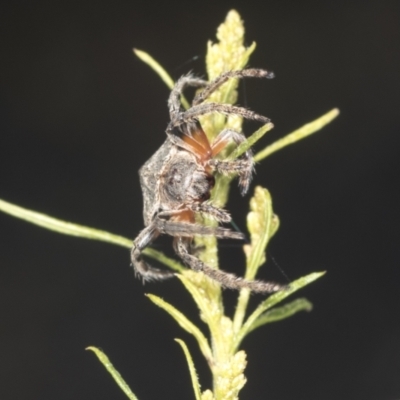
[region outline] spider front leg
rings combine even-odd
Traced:
[[[271,282],[257,281],[258,280],[249,281],[230,273],[210,267],[204,263],[199,259],[190,253],[190,247],[191,239],[179,237],[174,240],[174,248],[179,257],[183,260],[186,265],[196,272],[202,272],[206,275],[220,284],[224,288],[238,290],[246,288],[254,292],[265,293],[270,293],[286,289],[287,287]]]
[[[267,78],[269,79],[274,78],[274,74],[275,73],[260,69],[250,69],[227,71],[223,73],[217,77],[212,81],[205,86],[203,90],[197,94],[193,100],[192,105],[196,105],[202,103],[206,99],[214,92],[223,84],[232,78],[245,78],[249,77],[254,78]]]
[[[229,104],[211,103],[203,103],[191,107],[187,110],[173,113],[170,112],[171,116],[171,120],[167,128],[167,132],[172,132],[174,128],[178,127],[196,120],[199,116],[212,113],[220,113],[226,115],[236,115],[241,116],[246,119],[266,123],[270,122],[270,119],[245,108]]]
[[[152,267],[142,259],[141,254],[144,248],[146,248],[159,234],[154,223],[153,223],[141,231],[134,241],[131,251],[131,261],[135,271],[135,275],[142,278],[143,282],[155,280],[164,280],[170,278],[174,276],[173,272],[166,270],[161,270],[157,268]]]
[[[224,174],[237,173],[239,176],[239,185],[241,190],[241,194],[244,195],[247,193],[254,169],[254,164],[252,151],[249,149],[239,158],[235,160],[224,161],[213,158],[210,160],[208,164],[219,173]],[[229,129],[225,129],[219,133],[212,143],[211,145],[213,156],[215,156],[225,149],[230,142],[234,142],[237,146],[244,142],[246,138],[242,133]]]
[[[181,111],[182,111],[181,100],[180,98],[183,92],[186,87],[202,87],[207,86],[207,82],[202,79],[192,76],[190,73],[189,75],[183,76],[176,82],[170,94],[168,102],[170,117],[171,120],[177,118]]]

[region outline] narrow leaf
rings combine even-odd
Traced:
[[[268,123],[264,125],[251,135],[232,152],[227,158],[229,160],[233,160],[237,158],[243,154],[248,150],[269,131],[275,126],[271,123]]]
[[[0,199],[0,210],[8,214],[44,228],[61,234],[93,240],[97,240],[124,247],[131,248],[132,246],[132,240],[109,232],[57,219],[44,214],[18,206]],[[142,253],[177,271],[181,271],[185,268],[180,263],[166,256],[161,252],[147,247]]]
[[[254,195],[250,201],[250,211],[247,217],[247,224],[250,235],[251,245],[245,247],[247,258],[247,264],[246,279],[253,279],[259,267],[265,260],[265,250],[270,238],[276,232],[278,225],[278,218],[273,214],[272,205],[272,200],[270,194],[267,189],[257,186]]]
[[[135,48],[134,47],[133,51],[136,56],[142,61],[151,67],[159,76],[169,89],[172,89],[174,85],[174,81],[164,68],[151,56],[146,52]]]
[[[0,210],[13,216],[19,218],[47,229],[55,231],[63,234],[90,239],[103,241],[125,247],[132,247],[132,240],[104,231],[80,225],[57,219],[41,213],[20,207],[0,199]]]
[[[152,68],[159,76],[169,89],[172,89],[174,86],[174,82],[170,75],[166,71],[154,58],[147,53],[141,50],[133,48],[133,51],[137,57]],[[181,95],[181,100],[182,104],[186,109],[190,108],[188,101]]]
[[[158,306],[168,312],[178,323],[182,328],[195,337],[204,356],[208,361],[212,360],[212,353],[206,338],[197,326],[196,326],[183,314],[173,306],[163,300],[159,297],[151,294],[147,294],[150,300]]]
[[[244,246],[247,262],[245,278],[251,280],[254,278],[259,268],[266,260],[265,255],[266,248],[270,239],[275,233],[279,226],[279,218],[273,213],[272,206],[272,199],[267,189],[257,186],[254,195],[250,201],[250,211],[247,216],[247,225],[250,235],[250,244]],[[250,295],[250,290],[241,290],[239,296],[234,317],[234,331],[238,333],[242,326],[246,311]]]
[[[275,152],[306,137],[318,131],[328,124],[339,115],[339,110],[336,108],[330,111],[317,119],[305,125],[270,145],[255,155],[254,160],[258,162]]]
[[[319,278],[325,274],[325,272],[316,272],[300,278],[290,284],[290,287],[286,290],[281,291],[276,293],[272,295],[261,303],[256,309],[248,318],[240,330],[236,342],[236,347],[239,346],[244,337],[248,334],[256,320],[266,311],[282,301],[295,292]]]
[[[130,400],[138,400],[137,396],[133,393],[118,371],[114,367],[107,356],[99,349],[95,347],[91,346],[86,348],[86,350],[90,350],[94,352],[100,361],[104,366],[122,390]]]
[[[308,311],[308,312],[312,310],[312,303],[304,298],[299,298],[289,303],[279,307],[276,307],[271,310],[264,313],[257,318],[247,332],[247,334],[259,327],[268,323],[279,321],[288,318],[301,311]]]
[[[183,341],[179,339],[175,339],[175,341],[179,343],[182,348],[187,361],[191,378],[194,392],[196,400],[201,400],[201,391],[199,382],[193,360],[188,349],[186,345]]]

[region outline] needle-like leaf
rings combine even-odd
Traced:
[[[132,392],[128,385],[117,370],[115,368],[109,359],[106,354],[96,347],[91,346],[86,348],[86,350],[89,350],[95,353],[98,358],[113,378],[118,385],[130,400],[138,400],[137,396]]]
[[[151,294],[147,294],[147,297],[155,304],[169,313],[178,323],[182,328],[195,337],[204,356],[208,361],[212,360],[212,353],[206,338],[197,326],[196,326],[183,314],[173,306],[165,301],[159,297]]]
[[[190,374],[194,391],[196,400],[201,400],[201,391],[199,382],[194,363],[188,348],[185,343],[185,342],[179,339],[175,339],[176,342],[179,343],[182,348],[187,361]]]

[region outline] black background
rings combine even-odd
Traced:
[[[300,2],[292,1],[224,2],[62,1],[3,2],[0,8],[0,198],[59,218],[103,229],[132,238],[143,228],[137,170],[162,142],[168,117],[166,102],[169,91],[154,73],[131,53],[132,46],[147,50],[176,78],[190,70],[204,75],[203,59],[207,40],[214,39],[216,29],[230,8],[237,8],[246,24],[248,45],[254,40],[259,44],[250,65],[271,69],[278,76],[272,81],[247,81],[241,102],[272,119],[276,127],[259,145],[258,149],[336,106],[342,110],[339,118],[321,132],[268,158],[258,166],[254,183],[269,187],[282,225],[269,250],[291,280],[317,270],[327,270],[329,274],[300,293],[315,303],[314,311],[258,330],[242,344],[248,353],[247,383],[241,397],[251,399],[397,399],[400,395],[399,194],[399,135],[400,7],[398,1]],[[129,251],[115,246],[58,235],[0,213],[0,399],[121,399],[125,397],[93,355],[83,350],[91,344],[104,349],[140,399],[191,399],[193,395],[184,355],[172,338],[183,338],[192,350],[204,389],[210,386],[209,372],[193,341],[172,319],[143,296],[145,292],[158,294],[197,320],[197,311],[178,281],[142,286],[129,267]],[[221,248],[223,268],[243,274],[241,249]],[[249,195],[243,200],[234,189],[228,207],[243,230]],[[272,262],[260,273],[263,279],[284,279]],[[228,303],[233,305],[234,293],[226,293]],[[184,64],[196,55],[200,60]]]

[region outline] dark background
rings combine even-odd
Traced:
[[[268,158],[258,166],[255,182],[269,188],[282,223],[269,251],[291,280],[317,270],[327,270],[329,274],[298,294],[314,302],[314,311],[258,330],[243,343],[249,362],[243,399],[399,399],[400,391],[399,192],[399,135],[400,7],[397,1],[304,2],[289,1],[229,2],[73,1],[38,1],[3,2],[0,8],[0,198],[63,219],[103,229],[132,238],[142,229],[141,198],[137,170],[163,141],[168,118],[166,103],[169,91],[155,74],[132,54],[132,47],[147,50],[176,78],[190,70],[204,75],[203,59],[207,40],[214,39],[216,29],[230,8],[237,8],[246,24],[248,44],[258,42],[250,65],[274,70],[277,77],[272,81],[247,81],[241,102],[272,119],[276,128],[258,144],[258,149],[337,106],[342,110],[339,118],[321,132]],[[209,372],[193,341],[172,319],[143,296],[147,292],[159,294],[198,321],[196,309],[178,281],[142,286],[129,267],[129,251],[115,246],[59,235],[0,213],[0,399],[125,399],[123,394],[86,346],[95,345],[104,349],[140,399],[191,399],[193,395],[184,355],[172,338],[184,338],[193,352],[204,389],[210,386]],[[221,248],[223,268],[242,274],[241,248]],[[228,207],[243,230],[249,196],[243,200],[234,189]],[[286,281],[272,262],[260,274],[262,278]],[[228,303],[233,304],[234,293],[226,293]],[[200,60],[185,63],[196,55]]]

